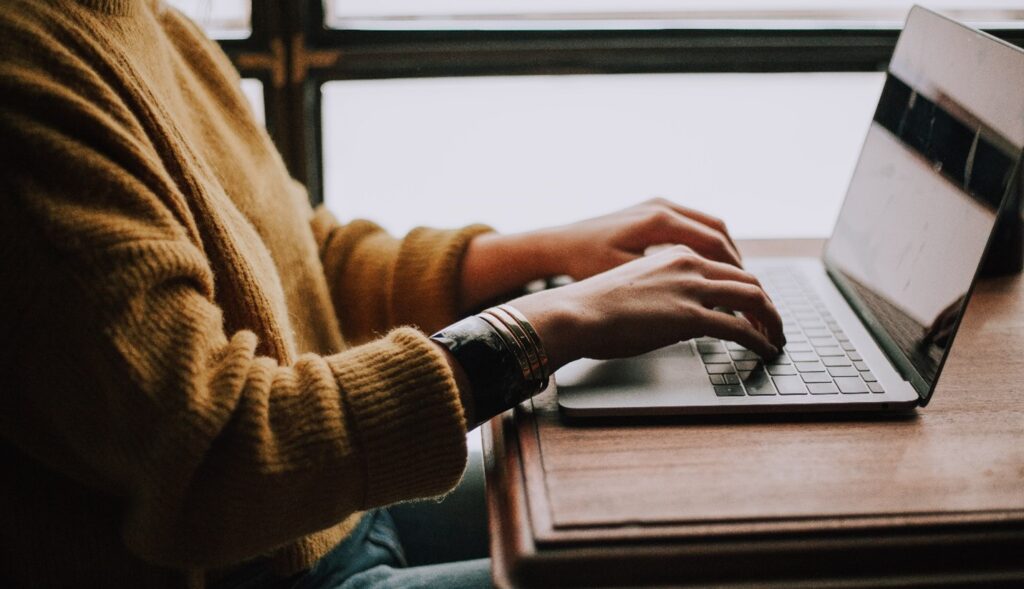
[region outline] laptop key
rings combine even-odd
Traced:
[[[724,377],[725,384],[735,385],[740,383],[740,379],[738,375],[734,373],[729,374],[720,375]]]
[[[868,371],[869,369],[866,363],[862,361],[856,361],[852,364],[860,371]]]
[[[724,375],[720,374],[711,374],[709,376],[710,380],[713,385],[722,385],[726,384]]]
[[[773,377],[774,382],[778,390],[781,395],[800,395],[807,394],[807,388],[800,376],[793,375],[791,376],[777,376]]]
[[[813,348],[809,344],[805,343],[798,343],[788,342],[784,348],[787,353],[800,352],[812,352]]]
[[[729,353],[733,360],[758,360],[759,356],[755,353],[746,349],[741,351],[731,351]]]
[[[781,354],[773,358],[767,360],[766,364],[771,365],[786,365],[791,364],[791,360],[785,354]]]
[[[858,371],[854,367],[850,366],[841,366],[837,367],[829,367],[828,372],[831,376],[836,377],[849,377],[858,376]]]
[[[802,373],[801,376],[805,383],[823,383],[832,382],[832,378],[829,374],[822,372],[810,372],[808,373]]]
[[[749,371],[753,370],[760,364],[760,360],[741,360],[735,362],[736,368],[741,371]]]
[[[698,341],[697,346],[699,352],[703,354],[708,353],[716,353],[720,352],[724,354],[725,350],[722,343],[717,341],[713,342],[702,341]]]
[[[734,342],[725,342],[725,346],[728,350],[733,351],[743,351],[748,350],[743,346]]]
[[[811,394],[838,394],[840,389],[832,382],[827,383],[818,383],[808,384],[808,388]]]
[[[880,383],[876,382],[869,382],[867,383],[869,390],[873,393],[884,393],[884,389]]]
[[[714,388],[716,395],[720,397],[733,396],[745,396],[744,394],[743,387],[739,385],[716,385]]]
[[[729,363],[731,360],[730,355],[726,353],[708,353],[706,354],[702,354],[702,359],[705,364],[722,363]]]
[[[709,374],[723,374],[734,373],[735,370],[732,364],[716,363],[718,364],[708,364],[704,366]]]
[[[818,355],[813,352],[791,352],[789,355],[791,359],[795,362],[814,362],[818,360]]]
[[[837,347],[820,347],[816,349],[819,356],[845,356],[845,352],[841,348]]]
[[[855,351],[850,351],[848,355],[849,358],[854,361],[862,361],[863,359],[859,353]]]
[[[772,376],[795,375],[797,374],[796,368],[791,365],[768,365],[767,370]]]
[[[841,377],[835,378],[835,382],[841,392],[847,394],[853,394],[868,393],[869,390],[864,382],[859,377]]]
[[[827,329],[823,328],[817,329],[806,329],[806,335],[811,338],[822,338],[831,336],[831,332]]]
[[[795,362],[795,366],[797,370],[802,373],[805,372],[823,372],[827,369],[819,362]]]
[[[842,348],[843,349],[851,352],[856,350],[856,348],[853,343],[847,340],[843,340],[845,341],[840,341],[840,344]]]
[[[869,371],[865,371],[860,373],[860,377],[867,382],[874,382],[878,379]]]
[[[764,396],[776,394],[775,388],[767,373],[762,368],[753,372],[743,381],[748,395],[753,396]]]
[[[829,356],[821,358],[822,363],[827,367],[850,366],[851,362],[848,358],[840,356]]]

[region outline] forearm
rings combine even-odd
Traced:
[[[463,263],[460,284],[460,309],[463,314],[469,313],[500,296],[514,291],[532,281],[556,275],[564,272],[553,233],[544,230],[506,235],[493,233],[476,236],[470,243]]]
[[[401,239],[392,238],[378,225],[361,219],[342,225],[326,209],[320,208],[312,219],[312,226],[321,254],[321,260],[334,307],[348,343],[363,343],[398,325],[413,325],[428,333],[454,321],[464,314],[462,301],[463,267],[469,244],[492,229],[481,225],[474,225],[455,230],[415,229]]]

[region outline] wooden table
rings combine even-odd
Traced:
[[[978,583],[1024,586],[1024,353],[1024,282],[1018,276],[984,280],[977,289],[930,406],[903,417],[697,418],[569,425],[560,419],[553,389],[484,426],[484,442],[494,576],[500,587],[687,585],[890,586]],[[823,244],[818,240],[741,243],[746,255],[816,255]]]

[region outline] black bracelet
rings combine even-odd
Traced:
[[[476,420],[481,423],[515,406],[536,391],[523,376],[518,360],[503,338],[490,323],[478,316],[471,316],[443,329],[429,338],[446,347],[459,363],[465,372],[472,390],[472,399]]]

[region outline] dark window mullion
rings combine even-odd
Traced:
[[[302,33],[301,52],[338,52],[339,59],[310,66],[304,58],[300,75],[292,81],[291,122],[299,131],[297,160],[314,202],[322,202],[322,144],[320,84],[329,80],[494,75],[625,73],[865,71],[884,71],[895,45],[899,30],[766,30],[717,29],[514,31],[405,31],[329,29],[326,25],[323,0],[300,0],[289,4]],[[1014,44],[1024,46],[1024,30],[1010,29],[989,32]]]

